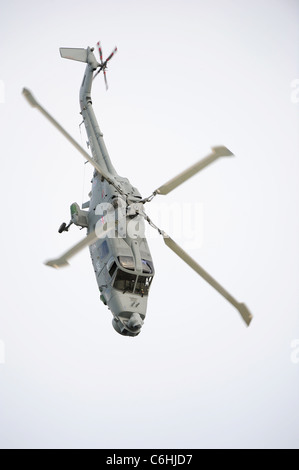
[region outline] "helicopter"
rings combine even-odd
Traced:
[[[94,48],[60,48],[60,57],[86,63],[86,67],[79,95],[81,112],[88,138],[87,144],[91,151],[92,157],[73,138],[37,101],[29,90],[24,88],[22,92],[30,105],[36,108],[58,129],[94,168],[91,190],[89,194],[90,199],[80,207],[76,202],[70,206],[71,218],[69,224],[63,223],[59,228],[59,233],[67,232],[72,224],[87,229],[86,237],[58,258],[45,261],[46,265],[55,268],[67,267],[69,259],[84,248],[89,247],[91,257],[100,294],[100,299],[113,315],[112,324],[116,332],[124,336],[135,337],[139,334],[145,321],[149,292],[155,273],[154,265],[145,235],[145,222],[158,231],[167,246],[237,309],[247,326],[251,323],[253,317],[245,304],[239,302],[190,256],[166,233],[154,224],[144,210],[145,204],[149,203],[158,195],[167,195],[190,178],[221,157],[233,157],[233,153],[224,146],[212,147],[211,153],[155,190],[149,197],[143,198],[138,189],[131,184],[127,178],[119,176],[111,161],[100,129],[92,107],[91,92],[93,80],[99,73],[103,72],[106,88],[108,89],[106,71],[108,63],[117,51],[116,47],[104,62],[102,48],[100,42],[97,43],[100,62],[98,62],[94,54]]]

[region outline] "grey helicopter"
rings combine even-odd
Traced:
[[[80,207],[76,202],[70,206],[71,218],[69,224],[63,223],[59,229],[59,233],[67,232],[72,224],[87,229],[86,237],[58,258],[44,262],[47,266],[58,268],[69,265],[68,260],[84,248],[89,247],[91,257],[100,294],[100,299],[113,315],[112,323],[115,330],[121,335],[133,337],[138,336],[145,321],[149,291],[155,274],[154,265],[145,235],[145,221],[161,235],[166,245],[237,309],[248,327],[253,317],[245,304],[239,302],[178,245],[171,237],[153,223],[145,213],[144,206],[149,203],[158,195],[166,195],[203,169],[221,157],[233,157],[233,153],[224,146],[213,146],[210,154],[158,188],[149,197],[143,198],[137,188],[132,185],[127,178],[119,176],[111,162],[103,137],[93,110],[91,92],[93,80],[99,73],[103,72],[106,88],[108,89],[106,71],[108,63],[117,51],[116,47],[104,62],[102,48],[98,41],[99,63],[94,54],[94,48],[60,48],[60,57],[87,63],[79,95],[81,112],[88,138],[87,146],[91,149],[92,157],[73,138],[37,101],[28,89],[23,88],[23,94],[31,106],[36,108],[58,129],[94,168],[91,191],[89,195],[90,199]]]

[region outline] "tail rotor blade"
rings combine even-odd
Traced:
[[[105,61],[103,61],[103,57],[102,48],[100,42],[99,40],[97,43],[100,59],[100,64],[101,64],[99,69],[95,74],[93,77],[93,80],[103,69],[104,78],[106,89],[107,91],[108,89],[108,85],[106,73],[107,65],[108,61],[114,56],[117,51],[117,47],[116,46],[110,55],[109,55]]]
[[[117,47],[115,47],[113,51],[108,57],[105,62],[106,65],[108,61],[111,60],[111,59],[115,54],[117,51]]]
[[[106,90],[108,90],[108,84],[106,74],[105,68],[103,71],[105,84],[106,86]]]
[[[99,40],[97,43],[99,54],[101,64],[103,64],[102,50],[101,45]]]
[[[100,73],[102,69],[101,68],[94,74],[93,79],[94,80],[99,73]]]

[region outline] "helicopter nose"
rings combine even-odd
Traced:
[[[144,322],[139,314],[139,313],[134,312],[136,313],[132,313],[132,314],[127,324],[129,328],[135,329],[140,328],[141,328],[144,323]]]
[[[135,312],[133,312],[130,317],[129,320],[125,320],[121,316],[121,315],[118,316],[113,318],[112,323],[113,326],[116,331],[120,334],[124,336],[136,336],[140,333],[142,325],[144,324],[144,322],[139,314]]]

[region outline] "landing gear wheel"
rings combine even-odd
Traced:
[[[58,232],[60,233],[64,233],[62,232],[66,231],[66,227],[67,227],[66,223],[62,223],[60,227],[59,228]]]

